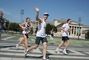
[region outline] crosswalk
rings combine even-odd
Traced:
[[[3,35],[3,37],[5,36],[5,38],[2,39],[5,41],[9,40],[8,43],[7,42],[4,42],[4,43],[0,43],[0,46],[6,45],[6,47],[2,47],[2,48],[0,48],[0,60],[42,60],[41,58],[42,58],[42,53],[39,48],[35,49],[30,53],[28,53],[26,58],[24,53],[24,50],[23,47],[20,46],[19,48],[16,48],[15,45],[16,43],[13,44],[13,43],[10,43],[11,42],[13,41],[9,39],[14,38],[15,36],[7,36],[7,35]],[[50,48],[47,50],[48,53],[47,54],[49,57],[50,60],[61,60],[62,59],[63,60],[64,59],[65,60],[66,59],[66,60],[69,60],[70,59],[71,60],[71,59],[76,59],[77,60],[78,59],[78,60],[80,59],[80,60],[89,60],[89,56],[88,56],[89,55],[89,51],[86,51],[84,53],[75,50],[76,50],[70,49],[68,51],[69,53],[68,55],[64,55],[61,51],[58,55],[55,51],[55,49]],[[14,45],[14,46],[7,46],[7,45]],[[86,56],[86,54],[88,55]],[[14,40],[15,43],[15,40]],[[9,41],[11,41],[9,42]],[[7,36],[7,37],[6,37]],[[33,40],[32,40],[33,41]],[[10,43],[10,44],[9,43]],[[85,53],[85,54],[84,53]]]
[[[8,40],[15,37],[17,36],[12,36],[11,34],[7,34],[3,33],[1,36],[1,40]]]
[[[19,58],[26,58],[24,55],[24,49],[21,47],[17,48],[15,47],[9,47],[5,48],[1,48],[0,51],[0,57],[4,56],[5,57],[11,57],[16,58],[14,57]],[[69,58],[76,59],[74,58],[81,59],[89,59],[89,57],[85,57],[84,58],[85,54],[72,50],[68,50],[71,52],[67,55],[63,55],[61,52],[58,54],[56,54],[54,50],[50,50],[49,48],[48,52],[49,58],[67,58],[71,59]],[[31,58],[29,57],[33,58],[31,57],[35,58],[33,57],[38,58],[40,59],[42,57],[41,50],[40,52],[39,48],[36,49],[31,52],[33,53],[29,53],[28,52],[27,57]]]

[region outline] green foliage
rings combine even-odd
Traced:
[[[5,30],[8,30],[9,24],[10,23],[7,19],[6,22],[5,21],[4,26]]]
[[[45,30],[46,28],[46,34],[51,34],[51,30],[53,32],[57,32],[57,27],[55,27],[55,26],[50,24],[49,22],[48,25],[47,23]]]
[[[88,32],[85,34],[85,38],[88,39],[89,39],[89,29]]]
[[[12,23],[9,23],[9,28],[7,29],[14,31],[19,31],[19,24],[14,22],[10,22]]]
[[[46,29],[46,34],[50,34],[50,32],[52,29],[51,23],[50,25],[49,22],[46,26],[45,31]]]
[[[52,26],[53,32],[57,33],[55,32],[57,32],[57,27],[53,25]]]

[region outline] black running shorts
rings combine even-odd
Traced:
[[[36,37],[35,44],[39,45],[41,41],[43,44],[44,42],[48,42],[46,37]]]
[[[69,38],[68,36],[62,36],[62,41],[66,41],[70,39]]]

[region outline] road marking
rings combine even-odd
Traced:
[[[15,47],[12,47],[8,48],[4,48],[0,49],[1,52],[7,52],[5,51],[9,52],[18,53],[23,53],[24,52],[24,48],[22,47],[17,48]],[[87,55],[73,50],[69,50],[73,53],[69,53],[68,55],[78,55],[82,56]],[[47,50],[49,54],[55,55],[63,55],[63,53],[61,52],[58,54],[54,51],[56,50]],[[36,53],[41,54],[42,53],[39,48],[38,49],[34,49],[32,52],[32,53]]]
[[[89,57],[85,57],[75,56],[56,56],[58,55],[54,56],[56,55],[51,55],[48,57],[55,58],[64,58],[75,59],[89,59]]]
[[[84,53],[89,54],[89,50],[88,52],[84,52]]]
[[[76,54],[74,55],[86,55],[84,54],[74,50],[70,49],[70,51],[74,53]],[[72,54],[73,53],[71,53],[71,54]]]
[[[18,56],[21,57],[19,56],[24,57],[24,50],[23,49],[19,50],[8,48],[2,48],[4,49],[0,49],[0,55],[7,56]],[[48,58],[65,58],[72,59],[70,58],[75,59],[89,59],[89,57],[76,56],[64,56],[66,55],[59,56],[62,54],[57,55],[57,53],[55,56],[54,52],[55,54],[54,50],[49,50],[47,51],[53,54],[48,56],[50,57]],[[41,52],[39,52],[39,49],[37,49],[32,52],[34,53],[30,53],[26,55],[28,56],[33,56],[37,57],[42,56]],[[73,50],[70,50],[76,54],[77,53],[78,54],[79,53],[81,53]],[[14,46],[13,48],[15,48]],[[80,55],[81,55],[82,54],[80,54]]]
[[[75,59],[89,59],[89,57],[85,57],[75,56],[67,56],[63,55],[65,56],[55,55],[49,55],[49,58],[62,58]],[[20,56],[24,57],[24,53],[11,53],[7,52],[7,53],[0,52],[0,55],[11,56],[15,56],[13,57],[17,56],[21,57]],[[41,54],[29,54],[26,56],[33,56],[38,57],[43,55]]]
[[[17,36],[12,36],[4,38],[1,40],[7,40],[15,37]]]

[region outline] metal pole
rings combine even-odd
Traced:
[[[79,39],[80,34],[80,30],[81,32],[80,28],[81,22],[81,17],[79,17],[78,24],[79,24],[79,28],[77,29],[79,29],[78,34],[78,41],[80,38]]]
[[[25,9],[21,9],[20,13],[21,15],[21,22],[23,20],[24,10]]]

